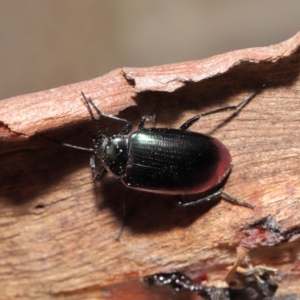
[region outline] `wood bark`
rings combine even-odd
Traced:
[[[95,79],[32,94],[20,96],[0,101],[0,231],[0,281],[1,299],[128,299],[151,299],[152,292],[136,279],[153,273],[180,270],[199,270],[212,280],[224,277],[227,271],[226,267],[233,265],[237,245],[249,248],[248,262],[254,265],[264,264],[278,269],[280,278],[278,294],[300,294],[299,276],[300,235],[300,185],[300,140],[299,136],[300,118],[300,32],[289,40],[268,47],[240,50],[201,60],[147,68],[121,68]],[[158,119],[156,127],[178,127],[193,115],[216,108],[236,104],[263,84],[267,86],[234,118],[228,113],[209,116],[194,124],[191,130],[212,135],[222,141],[231,151],[234,167],[224,187],[227,193],[251,203],[255,206],[254,210],[230,204],[222,200],[186,208],[178,207],[172,197],[127,190],[118,179],[108,176],[99,183],[93,181],[89,165],[89,154],[60,146],[61,141],[90,148],[95,130],[81,96],[81,91],[92,98],[101,111],[128,119],[137,125],[141,115],[153,113],[158,102]],[[108,134],[117,133],[121,125],[101,119],[102,130]],[[123,204],[126,196],[127,221],[120,242],[115,239],[123,219]],[[44,137],[56,140],[57,144],[46,141]]]

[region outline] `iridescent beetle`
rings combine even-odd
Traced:
[[[202,117],[234,109],[237,113],[252,99],[258,94],[259,90],[252,93],[237,105],[220,108],[199,114],[184,122],[178,129],[164,128],[144,128],[144,123],[149,120],[155,121],[155,116],[142,116],[137,131],[130,133],[132,129],[132,123],[125,119],[103,113],[96,107],[91,98],[87,97],[82,93],[91,118],[96,124],[97,134],[93,141],[94,148],[86,148],[64,143],[64,146],[92,153],[90,164],[95,180],[99,180],[108,172],[112,173],[115,177],[120,178],[123,184],[130,188],[153,193],[175,195],[201,194],[207,192],[221,184],[230,172],[233,166],[231,156],[228,149],[217,139],[201,133],[191,131],[187,129]],[[230,202],[250,208],[254,208],[251,204],[228,195],[220,188],[195,201],[189,202],[178,201],[181,206],[189,206],[221,196]],[[93,114],[92,109],[96,111],[100,118],[102,117],[124,123],[125,125],[118,134],[111,136],[105,136],[100,130],[99,122]],[[101,161],[101,169],[96,172],[96,159]]]

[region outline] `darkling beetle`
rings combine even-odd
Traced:
[[[229,150],[217,139],[207,135],[186,130],[202,117],[234,109],[236,114],[252,99],[259,93],[261,89],[252,93],[237,105],[220,108],[199,114],[187,120],[178,129],[166,128],[144,128],[144,122],[149,121],[155,122],[156,115],[150,116],[146,115],[142,116],[137,131],[129,134],[132,129],[132,123],[125,119],[103,113],[96,107],[91,98],[87,97],[81,92],[90,115],[96,126],[97,134],[93,141],[94,148],[86,148],[64,143],[64,146],[92,153],[90,160],[90,166],[92,170],[94,179],[100,181],[107,171],[119,178],[126,187],[152,193],[173,195],[177,196],[207,192],[222,183],[233,167]],[[93,114],[92,107],[100,117],[126,123],[118,134],[109,137],[102,134],[98,121]],[[227,201],[254,209],[251,204],[228,195],[221,188],[193,202],[177,202],[182,206],[189,206],[213,199],[220,196],[224,197]],[[96,169],[96,159],[100,160],[102,165],[98,173]]]

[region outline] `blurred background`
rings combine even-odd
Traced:
[[[32,0],[28,1],[0,0],[0,99],[43,90],[100,76],[118,67],[145,67],[200,59],[237,49],[252,47],[266,46],[286,40],[300,30],[300,0],[253,0],[249,1],[229,0],[111,0]]]

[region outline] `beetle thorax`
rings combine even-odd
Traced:
[[[113,173],[116,177],[120,177],[125,171],[126,166],[128,159],[128,137],[121,135],[115,135],[109,138],[105,138],[102,143],[102,147],[101,159],[102,163],[105,168]]]

